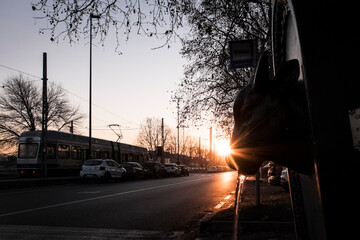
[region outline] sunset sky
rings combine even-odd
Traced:
[[[123,130],[123,142],[133,143],[137,135],[137,130],[141,122],[147,117],[153,117],[164,118],[165,122],[176,132],[176,104],[170,102],[171,91],[175,90],[182,76],[185,61],[179,53],[180,47],[180,41],[172,43],[171,48],[151,49],[159,46],[164,42],[156,39],[152,39],[135,35],[127,42],[122,42],[120,47],[123,54],[119,55],[115,51],[115,36],[109,36],[103,48],[97,38],[93,42],[93,136],[115,141],[117,137],[107,126],[111,124],[120,124]],[[48,59],[48,81],[63,87],[74,106],[80,106],[80,110],[88,116],[89,96],[89,39],[84,37],[79,43],[70,45],[66,40],[55,43],[50,42],[50,33],[39,34],[39,28],[45,26],[46,22],[34,19],[36,13],[32,12],[30,1],[26,0],[1,0],[0,5],[0,83],[8,77],[19,74],[11,68],[30,74],[25,76],[34,81],[41,87],[42,65],[42,53],[47,51]],[[85,119],[81,131],[83,135],[88,135],[88,119]]]

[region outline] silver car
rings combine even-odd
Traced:
[[[120,179],[124,176],[123,175],[126,170],[113,160],[109,159],[92,159],[85,161],[80,172],[80,177],[81,179],[92,178],[96,178],[101,179],[105,182],[111,181],[109,180],[112,179]]]
[[[175,176],[181,176],[181,171],[177,164],[173,163],[169,163],[164,165],[167,171],[168,175]]]

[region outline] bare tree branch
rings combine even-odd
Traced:
[[[228,42],[231,41],[245,39],[258,39],[260,44],[265,44],[259,48],[264,49],[269,47],[269,23],[268,19],[269,1],[254,1],[218,0],[204,0],[199,2],[197,8],[188,15],[189,23],[191,29],[189,34],[182,39],[183,47],[181,53],[188,59],[188,63],[185,67],[185,77],[183,78],[175,95],[182,98],[185,104],[182,110],[182,117],[186,120],[198,123],[199,120],[212,123],[226,131],[233,124],[232,113],[232,108],[233,100],[238,91],[246,85],[250,77],[251,69],[230,70],[228,67],[229,55]]]
[[[33,131],[41,129],[42,113],[42,97],[39,90],[33,82],[27,80],[21,75],[7,79],[3,84],[4,86],[0,98],[0,147],[4,147],[4,145],[13,146],[17,143],[18,137],[25,131]],[[63,89],[52,84],[48,90],[48,128],[59,130],[71,121],[76,125],[83,119],[84,115],[80,113],[78,108],[72,107],[66,98]]]
[[[103,43],[111,30],[115,30],[116,40],[116,52],[122,53],[119,50],[121,39],[128,40],[134,28],[136,29],[136,34],[143,34],[149,37],[155,36],[164,40],[163,46],[168,44],[172,38],[177,37],[176,30],[182,27],[184,14],[190,11],[193,4],[191,0],[128,0],[124,1],[114,0],[40,0],[32,4],[32,10],[41,16],[34,17],[40,21],[46,21],[51,26],[40,28],[40,33],[43,34],[49,31],[51,35],[51,41],[65,40],[66,39],[71,43],[80,41],[81,38],[89,35],[90,19],[90,14],[99,15],[102,17],[96,20],[97,24],[93,24],[93,28],[94,38],[100,35],[100,42]]]

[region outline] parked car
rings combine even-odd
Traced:
[[[142,164],[146,172],[146,176],[152,178],[156,178],[163,177],[167,176],[167,171],[163,164],[162,164],[159,162],[154,162],[150,161],[152,162],[146,162]]]
[[[178,165],[178,166],[181,171],[181,175],[184,176],[189,176],[189,173],[190,171],[188,167],[184,165]]]
[[[208,169],[209,174],[211,172],[217,172],[218,170],[216,166],[210,166]]]
[[[289,185],[288,181],[289,181],[288,177],[288,173],[287,168],[284,168],[284,170],[282,170],[280,178],[280,182],[281,186],[282,186],[286,189],[289,190]]]
[[[170,176],[181,176],[181,171],[177,164],[175,163],[168,163],[164,165],[167,171],[167,174]]]
[[[125,167],[126,172],[124,176],[125,179],[142,179],[145,177],[146,173],[145,169],[143,167],[140,163],[134,162],[124,162],[120,164],[124,169]]]
[[[112,179],[121,179],[126,171],[126,170],[113,160],[109,159],[92,159],[85,161],[80,172],[80,175],[81,179],[93,178],[97,178],[103,180],[104,182],[108,182]]]
[[[218,172],[225,172],[226,171],[226,167],[224,166],[216,166]]]

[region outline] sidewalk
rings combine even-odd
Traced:
[[[255,177],[249,177],[245,183],[245,188],[239,206],[239,216],[238,239],[252,240],[255,239],[278,239],[282,240],[289,239],[296,239],[294,230],[291,207],[290,196],[289,192],[281,186],[273,186],[263,181],[260,184],[260,206],[256,206],[255,197]],[[232,224],[234,216],[234,208],[233,206],[220,212],[208,221],[201,223],[200,234],[197,239],[200,240],[223,239],[231,239],[233,226]]]

